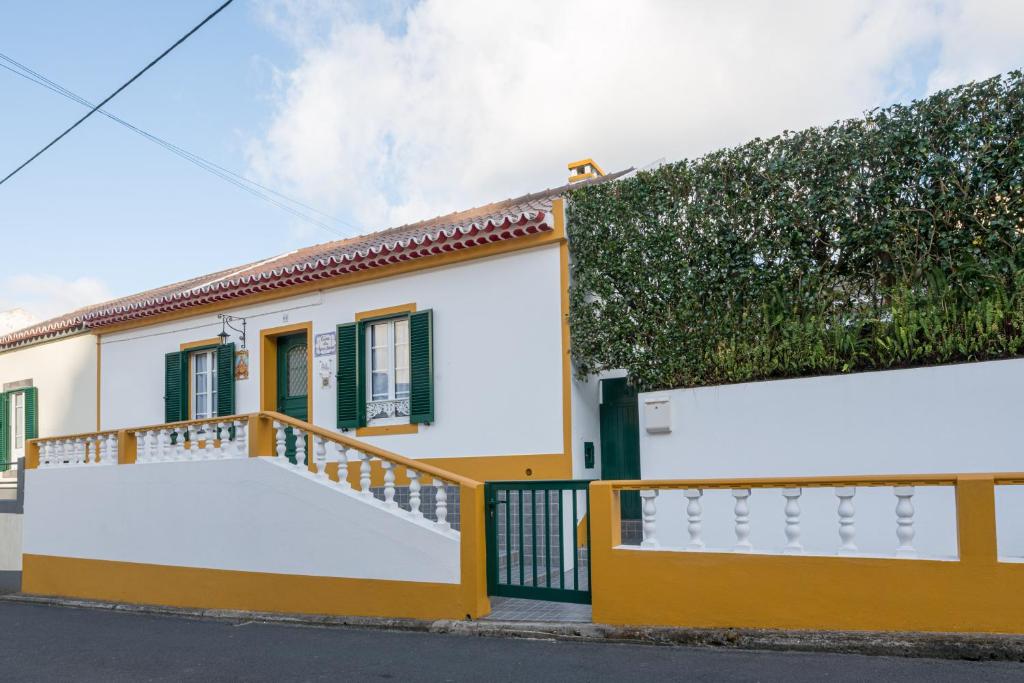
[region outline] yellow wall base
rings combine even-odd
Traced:
[[[464,588],[459,584],[447,584],[305,576],[181,567],[24,554],[22,591],[29,594],[56,596],[129,603],[161,605],[178,607],[353,616],[430,619],[463,619],[467,614],[462,605]]]
[[[479,456],[440,458],[425,458],[421,461],[434,466],[481,482],[492,481],[527,480],[568,479],[572,477],[571,459],[560,453],[554,454]]]

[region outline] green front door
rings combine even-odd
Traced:
[[[308,412],[308,342],[305,332],[278,338],[277,343],[277,411],[299,420],[308,421],[309,417]],[[294,462],[295,455],[295,438],[289,428],[286,440],[287,457]]]
[[[602,480],[640,479],[638,399],[635,389],[629,385],[625,378],[601,380],[602,399],[600,409],[601,467]],[[624,491],[621,495],[621,511],[623,519],[640,519],[640,500],[638,491]]]

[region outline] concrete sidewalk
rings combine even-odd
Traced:
[[[783,631],[738,629],[694,629],[627,627],[588,623],[500,621],[471,621],[394,619],[194,609],[127,604],[13,594],[0,596],[0,603],[19,603],[129,613],[170,616],[235,623],[257,623],[334,628],[350,628],[504,638],[683,646],[739,650],[847,654],[982,661],[1024,662],[1024,635],[941,633],[906,633]]]

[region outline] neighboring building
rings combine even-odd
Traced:
[[[599,438],[597,382],[575,382],[570,364],[567,314],[568,256],[563,198],[569,185],[351,239],[323,244],[95,306],[0,337],[0,378],[4,419],[0,424],[0,463],[19,458],[25,438],[55,436],[270,410],[351,434],[374,445],[481,480],[595,478],[599,469],[594,455]],[[613,181],[624,173],[605,176],[590,160],[576,167],[575,185]]]

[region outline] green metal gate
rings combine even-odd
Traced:
[[[589,499],[588,481],[567,480],[563,481],[542,481],[488,482],[485,486],[487,510],[486,514],[488,594],[493,595],[590,604]]]

